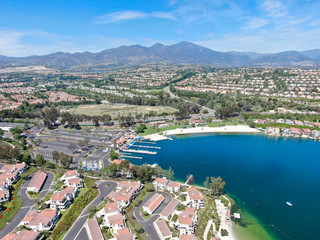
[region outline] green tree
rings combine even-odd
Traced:
[[[59,155],[58,151],[53,151],[52,153],[52,157],[56,164],[57,162],[58,164],[59,159]]]
[[[205,188],[209,188],[210,186],[210,179],[207,175],[205,182],[204,180],[203,184]]]
[[[213,195],[219,195],[223,194],[224,190],[224,188],[226,184],[222,179],[220,176],[216,178],[215,177],[211,177],[210,188]]]
[[[30,154],[29,151],[25,151],[23,155],[22,160],[24,162],[28,165],[30,165],[32,163],[32,159]]]
[[[118,159],[119,157],[118,153],[117,153],[112,149],[110,152],[110,158],[112,162],[114,159]]]
[[[35,160],[37,166],[43,166],[45,163],[46,162],[43,156],[39,154],[37,154]]]

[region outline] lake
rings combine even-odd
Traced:
[[[320,209],[318,202],[320,198],[320,143],[309,140],[304,140],[292,138],[279,138],[258,134],[203,134],[201,135],[190,135],[175,137],[173,141],[168,141],[157,142],[157,146],[161,147],[157,155],[138,155],[144,159],[129,159],[133,164],[158,163],[161,167],[167,169],[170,165],[174,170],[176,180],[185,181],[187,174],[193,174],[196,183],[201,185],[207,176],[221,176],[227,183],[225,190],[236,202],[234,210],[242,214],[241,225],[236,225],[236,231],[241,239],[313,239],[317,236],[318,216]],[[293,202],[293,207],[286,206],[287,201]]]

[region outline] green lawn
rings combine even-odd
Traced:
[[[143,106],[137,105],[115,104],[114,105],[108,104],[100,104],[98,105],[82,105],[76,108],[75,108],[68,110],[69,112],[77,114],[83,114],[91,116],[99,116],[104,114],[108,114],[113,117],[117,117],[118,114],[123,115],[128,115],[129,113],[134,114],[139,113],[143,114],[148,113],[151,111],[155,111],[159,114],[166,113],[172,114],[172,113],[176,112],[176,109],[170,107],[164,106]]]
[[[153,134],[160,132],[161,132],[169,130],[173,130],[178,128],[182,128],[186,125],[182,125],[180,124],[178,125],[172,124],[167,127],[156,129],[156,128],[152,126],[148,126],[146,130],[142,133],[138,135],[143,136]]]
[[[34,199],[38,197],[39,195],[39,193],[35,192],[28,191],[27,193],[30,198]]]
[[[215,123],[207,123],[207,126],[212,127],[218,127],[232,125],[246,125],[242,120],[238,119],[232,119],[228,121],[223,121]]]

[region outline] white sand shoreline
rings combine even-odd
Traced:
[[[230,202],[228,207],[225,207],[223,203],[218,199],[215,200],[216,203],[217,211],[221,221],[220,223],[220,227],[218,230],[218,238],[219,236],[221,240],[237,240],[236,234],[235,233],[233,224],[230,218],[230,212],[229,208],[231,207]],[[228,232],[228,236],[221,236],[221,229],[226,229]]]
[[[158,133],[144,136],[144,138],[148,139],[152,141],[159,141],[169,139],[169,137],[167,136],[178,135],[190,134],[209,133],[260,133],[260,131],[254,128],[250,128],[249,126],[245,125],[229,125],[231,126],[215,127],[211,127],[203,126],[205,127],[187,128],[180,128],[172,130],[163,131],[163,136]]]

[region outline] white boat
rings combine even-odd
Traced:
[[[291,207],[294,205],[290,202],[288,201],[287,201],[286,204]]]

